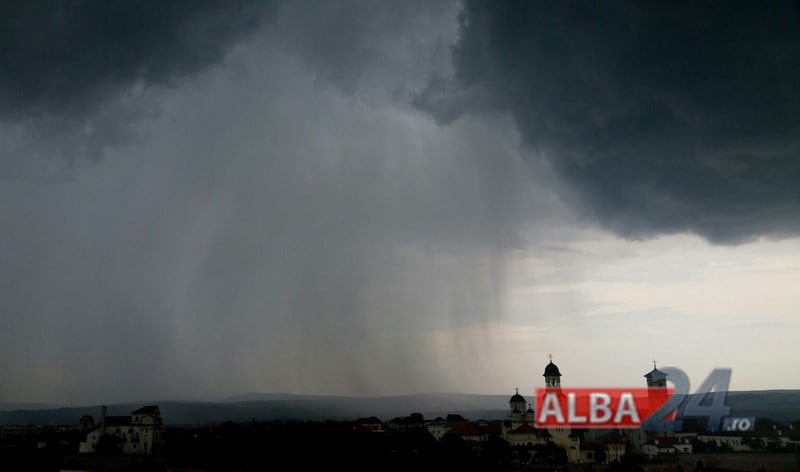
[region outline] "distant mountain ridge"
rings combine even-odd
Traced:
[[[225,421],[243,422],[277,420],[330,420],[345,421],[374,415],[384,421],[418,412],[430,419],[452,413],[471,419],[495,420],[507,418],[509,395],[454,394],[450,393],[418,394],[381,397],[361,397],[247,393],[230,397],[218,402],[172,401],[108,404],[108,415],[126,415],[145,404],[159,404],[166,426],[212,425]],[[728,392],[727,402],[732,408],[731,415],[769,418],[778,422],[800,421],[800,390],[769,390],[758,391]],[[0,403],[0,425],[77,425],[80,417],[88,414],[99,420],[100,406],[41,408],[32,407],[6,408]]]

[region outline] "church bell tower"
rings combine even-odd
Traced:
[[[560,388],[560,380],[561,374],[558,367],[552,361],[552,355],[550,355],[550,362],[546,365],[543,376],[545,377],[545,384],[546,388]]]

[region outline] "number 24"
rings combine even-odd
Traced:
[[[714,368],[683,408],[682,417],[706,417],[708,421],[708,430],[717,431],[723,418],[729,415],[731,407],[725,403],[727,393],[730,382],[731,368]],[[642,423],[642,429],[646,431],[675,431],[682,429],[682,420],[663,420],[667,416],[677,410],[685,401],[689,391],[690,384],[687,375],[680,369],[673,367],[664,367],[659,369],[666,374],[669,381],[673,383],[675,390],[667,402]],[[702,402],[711,394],[711,403],[703,406]]]

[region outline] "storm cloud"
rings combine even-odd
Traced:
[[[73,113],[91,109],[101,102],[134,86],[174,85],[178,80],[219,61],[229,46],[259,25],[266,10],[267,2],[159,1],[130,2],[80,1],[13,2],[4,6],[0,22],[3,35],[0,44],[0,112],[6,120],[21,117],[39,117],[46,114]]]
[[[596,227],[596,220],[628,237],[690,231],[724,242],[794,233],[797,217],[796,116],[792,113],[796,35],[790,14],[753,16],[742,38],[720,25],[677,21],[687,14],[667,8],[658,22],[647,7],[552,4],[544,17],[519,10],[528,4],[496,3],[296,0],[289,2],[18,2],[0,16],[0,328],[0,402],[80,403],[224,397],[249,391],[367,395],[444,391],[510,393],[517,386],[530,392],[550,351],[580,381],[638,382],[652,355],[682,355],[702,371],[698,358],[746,366],[747,386],[796,386],[795,321],[798,239],[719,247],[688,235],[633,242]],[[729,56],[719,56],[719,43],[679,38],[707,27],[731,45]],[[746,289],[768,284],[770,303]],[[676,318],[693,327],[690,336],[671,325]],[[763,320],[757,340],[750,337],[753,319]],[[764,365],[782,374],[766,383]],[[720,326],[736,332],[735,340],[719,336]],[[636,335],[658,331],[662,342]],[[727,60],[734,56],[750,59],[748,66]],[[728,345],[752,346],[731,354]],[[727,83],[718,68],[731,67]],[[688,342],[698,350],[670,348]]]
[[[0,178],[33,178],[52,177],[76,160],[101,158],[106,147],[126,143],[132,136],[131,125],[145,118],[151,118],[160,111],[152,94],[161,89],[174,87],[182,80],[219,63],[231,47],[254,31],[274,10],[270,2],[156,1],[132,2],[82,1],[6,2],[0,18]]]
[[[445,124],[468,112],[498,110],[511,112],[523,140],[534,154],[551,165],[567,186],[561,194],[578,211],[625,237],[640,238],[664,233],[693,232],[717,243],[735,243],[761,236],[782,237],[800,232],[800,11],[797,2],[669,2],[504,2],[466,1],[460,19],[460,39],[453,51],[454,77],[435,77],[414,101]]]
[[[537,188],[520,164],[515,133],[505,120],[467,120],[445,130],[408,104],[410,90],[443,64],[456,30],[454,5],[415,9],[384,3],[338,2],[319,8],[315,2],[285,4],[254,30],[244,10],[201,9],[195,16],[234,15],[230,33],[199,59],[193,59],[213,30],[172,51],[148,50],[131,65],[112,57],[98,63],[99,70],[82,74],[85,81],[109,79],[112,87],[99,91],[72,78],[72,65],[42,65],[60,90],[24,97],[23,84],[5,83],[6,94],[18,98],[4,110],[4,185],[0,186],[0,216],[8,223],[0,235],[0,310],[6,328],[0,332],[0,357],[16,360],[2,368],[3,376],[17,381],[0,386],[0,398],[72,402],[195,396],[210,398],[252,390],[352,394],[385,394],[453,388],[460,367],[443,376],[439,366],[458,353],[473,358],[489,351],[489,346],[430,347],[429,331],[483,322],[500,310],[505,248],[522,245],[521,229]],[[30,179],[41,163],[68,163],[59,173],[46,179]],[[190,20],[176,13],[160,34],[166,41]],[[92,162],[82,153],[93,141],[78,132],[88,123],[99,144]],[[75,136],[46,126],[53,115],[59,125],[75,122]],[[11,163],[32,165],[13,176]],[[115,31],[128,44],[137,36]]]

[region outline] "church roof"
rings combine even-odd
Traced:
[[[517,393],[510,398],[509,403],[526,403],[526,401],[524,397]]]
[[[556,376],[560,377],[562,375],[561,374],[558,367],[551,361],[547,365],[544,372],[543,376],[548,377],[552,376]]]
[[[664,372],[657,369],[654,360],[654,367],[651,371],[644,375],[644,377],[650,380],[655,380],[666,379],[669,375],[665,373]]]

